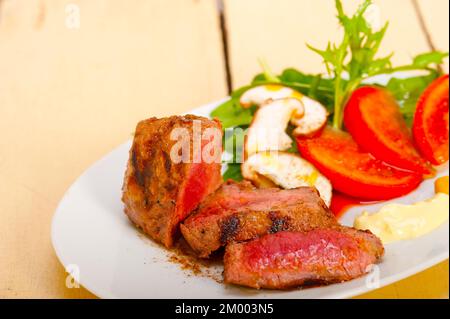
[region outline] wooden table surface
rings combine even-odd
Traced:
[[[38,0],[32,1],[0,0],[0,298],[95,298],[86,289],[66,289],[66,272],[56,257],[50,242],[51,219],[58,202],[72,182],[91,164],[129,138],[138,120],[148,117],[177,114],[227,95],[227,73],[219,15],[215,0]],[[306,42],[323,47],[328,39],[337,39],[341,31],[336,25],[333,0],[224,0],[225,18],[227,33],[229,72],[233,87],[247,83],[258,70],[257,57],[264,57],[276,72],[289,65],[312,73],[322,69],[321,60],[304,47]],[[417,7],[412,0],[376,0],[383,18],[392,22],[382,50],[386,52],[396,51],[395,63],[407,62],[413,54],[429,50],[430,46],[449,51],[449,0],[418,0]],[[368,298],[448,298],[449,267],[446,261],[419,274],[359,297]],[[357,0],[348,0],[343,2],[350,11],[356,6]]]

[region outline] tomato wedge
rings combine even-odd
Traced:
[[[375,158],[370,154],[361,150],[359,147],[348,133],[328,127],[326,127],[319,136],[311,138],[297,138],[298,149],[302,156],[316,166],[318,170],[330,180],[334,189],[351,196],[363,199],[372,200],[381,200],[393,198],[409,193],[417,187],[422,181],[422,175],[414,172],[406,171],[392,167],[381,161]]]
[[[423,156],[433,164],[438,165],[445,163],[449,158],[449,76],[445,75],[436,80],[428,87],[420,98],[417,105],[413,125],[413,134],[416,145]]]
[[[348,102],[345,108],[344,115],[344,123],[347,129],[361,148],[372,154],[377,158],[393,166],[403,169],[418,172],[425,175],[433,175],[433,170],[429,163],[423,159],[415,148],[413,140],[405,121],[400,113],[400,109],[395,99],[391,96],[389,92],[378,87],[366,86],[355,90]]]

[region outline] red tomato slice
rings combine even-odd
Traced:
[[[408,193],[415,189],[422,182],[422,175],[413,172],[401,170],[390,166],[383,162],[374,158],[371,154],[362,151],[349,134],[329,127],[323,130],[322,134],[312,138],[297,138],[298,149],[302,156],[316,166],[318,170],[330,180],[334,189],[351,196],[369,200],[383,200],[398,197]]]
[[[433,169],[420,155],[415,148],[410,132],[400,112],[399,106],[395,100],[386,90],[376,87],[366,86],[358,89],[353,93],[345,108],[344,115],[344,123],[347,129],[361,148],[372,154],[377,158],[393,166],[403,169],[418,172],[425,175],[429,175],[433,174]]]
[[[416,109],[413,125],[413,133],[414,139],[418,148],[424,157],[432,163],[438,165],[445,163],[449,158],[449,76],[445,75],[434,81],[425,91],[419,100]]]

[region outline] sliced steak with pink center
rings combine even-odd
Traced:
[[[380,240],[370,232],[344,227],[330,229],[317,229],[306,232],[281,232],[264,236],[260,238],[244,243],[232,243],[227,246],[224,259],[224,278],[226,283],[246,286],[254,288],[285,289],[310,284],[327,284],[346,281],[366,274],[369,270],[371,265],[379,261],[385,251]]]
[[[183,236],[200,257],[207,257],[213,252],[230,242],[249,240],[266,234],[289,230],[296,231],[308,231],[319,227],[323,228],[334,227],[338,225],[334,216],[320,197],[316,189],[308,187],[286,190],[276,188],[258,189],[248,182],[242,182],[238,183],[229,181],[203,201],[195,212],[180,226]]]

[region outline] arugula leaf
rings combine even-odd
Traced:
[[[269,67],[267,63],[264,59],[259,59],[259,62],[262,69],[265,80],[274,83],[279,83],[280,81],[280,80],[272,71]]]
[[[242,159],[243,159],[244,141],[248,126],[240,126],[225,130],[223,143],[224,151],[225,152],[232,155],[229,161],[225,161],[228,163],[241,163]]]
[[[405,79],[393,78],[389,81],[386,87],[393,95],[399,103],[401,111],[408,125],[411,126],[413,120],[417,102],[423,92],[439,75],[437,72],[433,72],[430,74],[425,76],[421,76],[406,78]]]
[[[293,142],[290,148],[286,150],[286,152],[291,153],[299,153],[296,141],[295,142],[295,138],[292,133],[295,127],[293,125],[289,124],[287,129],[286,132],[288,135],[292,137]]]
[[[331,79],[325,79],[320,75],[315,75],[305,74],[293,68],[290,68],[283,71],[281,75],[279,76],[281,83],[294,89],[310,97],[319,101],[328,109],[329,113],[333,113],[333,99],[334,95],[333,80]]]
[[[437,51],[427,53],[421,54],[417,56],[413,59],[413,61],[412,65],[418,68],[427,68],[432,64],[438,64],[436,65],[442,64],[444,59],[448,56],[448,53]]]
[[[244,109],[239,103],[239,99],[233,98],[225,102],[219,106],[211,112],[210,116],[214,118],[218,118],[221,122],[224,129],[237,126],[244,125],[249,125],[252,120],[254,112],[254,108]]]
[[[333,126],[341,129],[343,120],[343,112],[346,102],[355,89],[359,87],[363,81],[376,75],[392,73],[397,71],[424,70],[435,72],[435,67],[440,64],[448,54],[436,51],[419,55],[413,59],[412,64],[397,67],[393,67],[391,61],[392,54],[385,57],[378,58],[376,56],[388,27],[388,22],[378,31],[374,30],[364,15],[369,6],[372,4],[372,0],[366,0],[361,4],[356,12],[353,16],[347,16],[343,9],[341,0],[336,0],[337,17],[344,30],[344,35],[340,45],[328,43],[326,49],[322,50],[308,46],[312,50],[320,55],[324,62],[329,75],[333,76],[334,92],[334,103]],[[348,75],[348,80],[344,82],[342,78],[345,71]]]
[[[283,71],[278,77],[278,82],[275,83],[290,87],[304,94],[308,94],[312,90],[319,92],[320,95],[324,95],[332,98],[334,93],[333,82],[331,79],[323,79],[320,74],[316,75],[306,74],[299,71],[293,68],[288,68]],[[252,82],[252,86],[267,84],[275,84],[267,80],[264,73],[262,73],[255,76]]]
[[[343,119],[343,109],[346,102],[350,95],[361,83],[363,79],[384,69],[391,67],[390,60],[390,56],[376,59],[375,56],[389,24],[387,24],[380,30],[375,32],[365,18],[364,14],[368,7],[372,4],[372,0],[365,0],[359,7],[355,14],[351,17],[347,16],[344,11],[341,0],[336,0],[336,8],[338,12],[337,16],[340,23],[344,28],[344,37],[339,45],[328,43],[326,50],[321,50],[307,46],[322,57],[326,66],[328,73],[333,76],[334,84],[334,107],[333,126],[337,128],[341,128]],[[349,79],[345,83],[342,79],[344,72],[348,74]]]
[[[431,73],[439,72],[439,66],[444,63],[444,59],[449,56],[448,52],[434,51],[426,53],[420,54],[413,58],[412,64],[388,68],[370,75],[372,76],[380,74],[388,74],[396,72],[407,71],[414,71],[423,70],[427,71]]]
[[[243,157],[244,143],[244,139],[246,132],[247,126],[244,126],[231,129],[226,129],[223,139],[224,150],[225,154],[231,154],[231,158],[227,158],[224,162],[228,165],[226,170],[223,175],[224,180],[232,179],[236,181],[240,181],[243,179],[241,171],[241,162]]]
[[[243,93],[256,85],[251,85],[240,88],[232,93],[230,99],[226,101],[220,105],[209,114],[213,118],[217,118],[221,121],[223,129],[238,126],[244,125],[248,125],[252,122],[253,115],[256,109],[254,107],[245,109],[240,104],[239,100]]]
[[[278,80],[277,84],[280,84],[289,87],[322,103],[327,108],[330,113],[332,113],[333,99],[334,94],[333,81],[330,79],[323,79],[321,74],[316,75],[306,74],[299,71],[293,68],[287,68],[278,77],[277,75]],[[262,73],[255,76],[252,82],[252,86],[268,84],[273,84],[274,82],[268,81],[264,73]]]
[[[231,179],[239,182],[243,180],[243,177],[241,171],[241,165],[239,164],[228,164],[227,170],[225,171],[223,175],[223,178],[226,182],[226,180]]]

